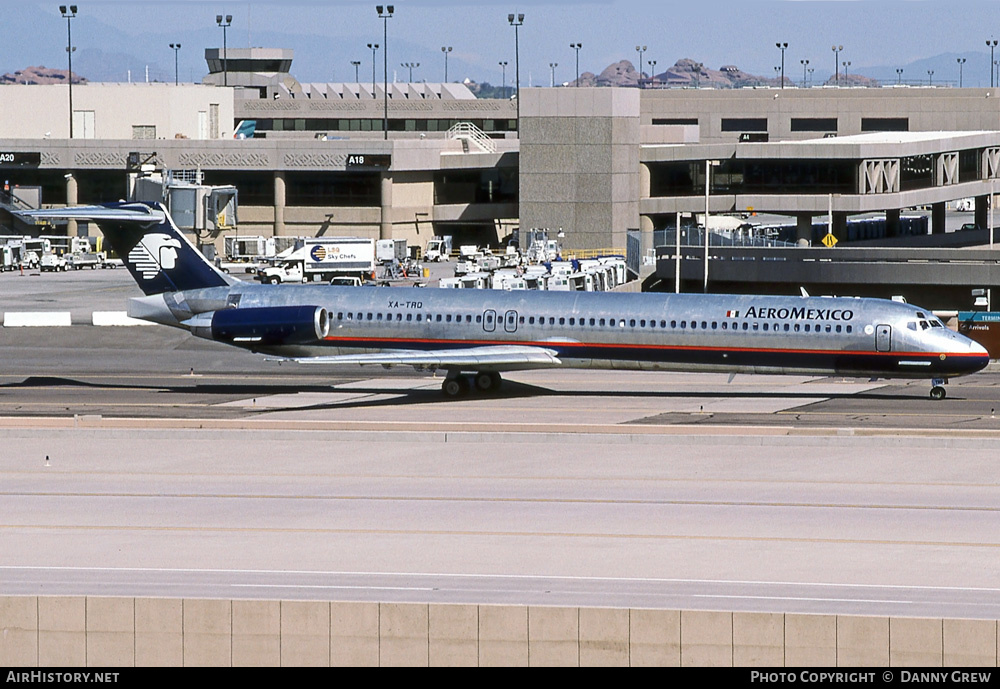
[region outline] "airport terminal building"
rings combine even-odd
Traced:
[[[673,227],[679,214],[768,212],[786,216],[806,240],[813,224],[833,219],[833,231],[844,241],[848,218],[863,213],[883,213],[888,237],[896,233],[900,214],[913,207],[932,209],[930,230],[942,232],[945,204],[956,199],[977,198],[975,224],[986,226],[986,201],[1000,169],[1000,100],[994,90],[916,87],[741,89],[522,88],[519,120],[516,100],[477,99],[464,84],[392,83],[385,93],[381,83],[303,84],[290,75],[291,51],[257,49],[231,50],[226,74],[215,50],[205,51],[210,72],[201,85],[91,84],[74,86],[74,138],[69,139],[66,86],[4,86],[0,126],[0,154],[0,173],[8,187],[40,187],[43,205],[114,201],[128,193],[129,153],[158,169],[195,172],[208,184],[232,184],[239,190],[240,234],[394,236],[422,245],[431,234],[452,234],[460,241],[495,244],[517,226],[563,228],[567,248],[624,250],[629,232],[638,232],[643,250],[651,250],[655,231]],[[254,138],[232,139],[238,122],[255,121]]]

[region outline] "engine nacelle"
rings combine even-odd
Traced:
[[[229,308],[213,312],[211,323],[212,339],[233,344],[273,346],[278,345],[310,344],[322,340],[328,335],[330,327],[329,316],[324,308],[316,306],[281,306],[283,307]]]

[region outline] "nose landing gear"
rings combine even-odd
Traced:
[[[946,391],[943,385],[948,382],[947,379],[934,379],[931,381],[932,387],[930,391],[930,398],[936,400],[943,400],[946,396]]]

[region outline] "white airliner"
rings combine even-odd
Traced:
[[[944,399],[946,379],[979,371],[990,361],[983,346],[949,329],[924,308],[880,299],[736,295],[465,290],[313,285],[264,285],[241,281],[219,271],[192,246],[160,204],[120,203],[24,213],[37,218],[69,218],[96,222],[147,297],[129,299],[129,316],[189,330],[192,334],[302,364],[404,365],[447,372],[442,388],[447,396],[498,389],[504,371],[562,367],[634,370],[827,375],[931,380],[931,398]]]

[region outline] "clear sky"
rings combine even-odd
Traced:
[[[436,82],[443,78],[442,46],[450,46],[449,78],[500,82],[499,62],[506,59],[508,84],[514,79],[514,31],[506,20],[510,12],[526,15],[519,33],[522,84],[549,85],[549,63],[557,63],[556,82],[568,81],[575,77],[573,42],[581,42],[580,71],[597,71],[622,58],[638,63],[635,45],[646,45],[644,60],[657,60],[656,72],[685,56],[715,68],[729,63],[756,74],[771,75],[781,56],[774,43],[787,41],[786,68],[788,76],[801,75],[801,59],[809,59],[817,80],[834,71],[833,45],[844,45],[840,60],[851,61],[851,71],[902,65],[948,53],[949,70],[955,72],[953,55],[971,55],[966,69],[966,86],[989,81],[987,38],[1000,36],[1000,0],[707,0],[680,2],[649,0],[477,2],[452,0],[397,0],[389,28],[389,71],[405,79],[401,62],[420,62],[413,78]],[[133,73],[150,64],[153,78],[173,79],[173,54],[167,43],[182,42],[180,78],[199,82],[205,71],[204,48],[222,46],[222,31],[215,24],[216,13],[233,15],[228,37],[230,47],[261,46],[291,48],[297,52],[292,72],[304,81],[351,80],[355,77],[350,60],[361,60],[360,79],[371,78],[371,53],[364,44],[382,41],[382,22],[377,18],[374,2],[340,2],[258,0],[251,2],[180,0],[145,2],[131,0],[82,0],[73,23],[74,64],[84,76],[102,60],[109,65],[128,64]],[[0,0],[5,37],[0,43],[0,72],[39,64],[65,66],[66,22],[59,17],[58,3]],[[951,78],[941,73],[934,80]]]

